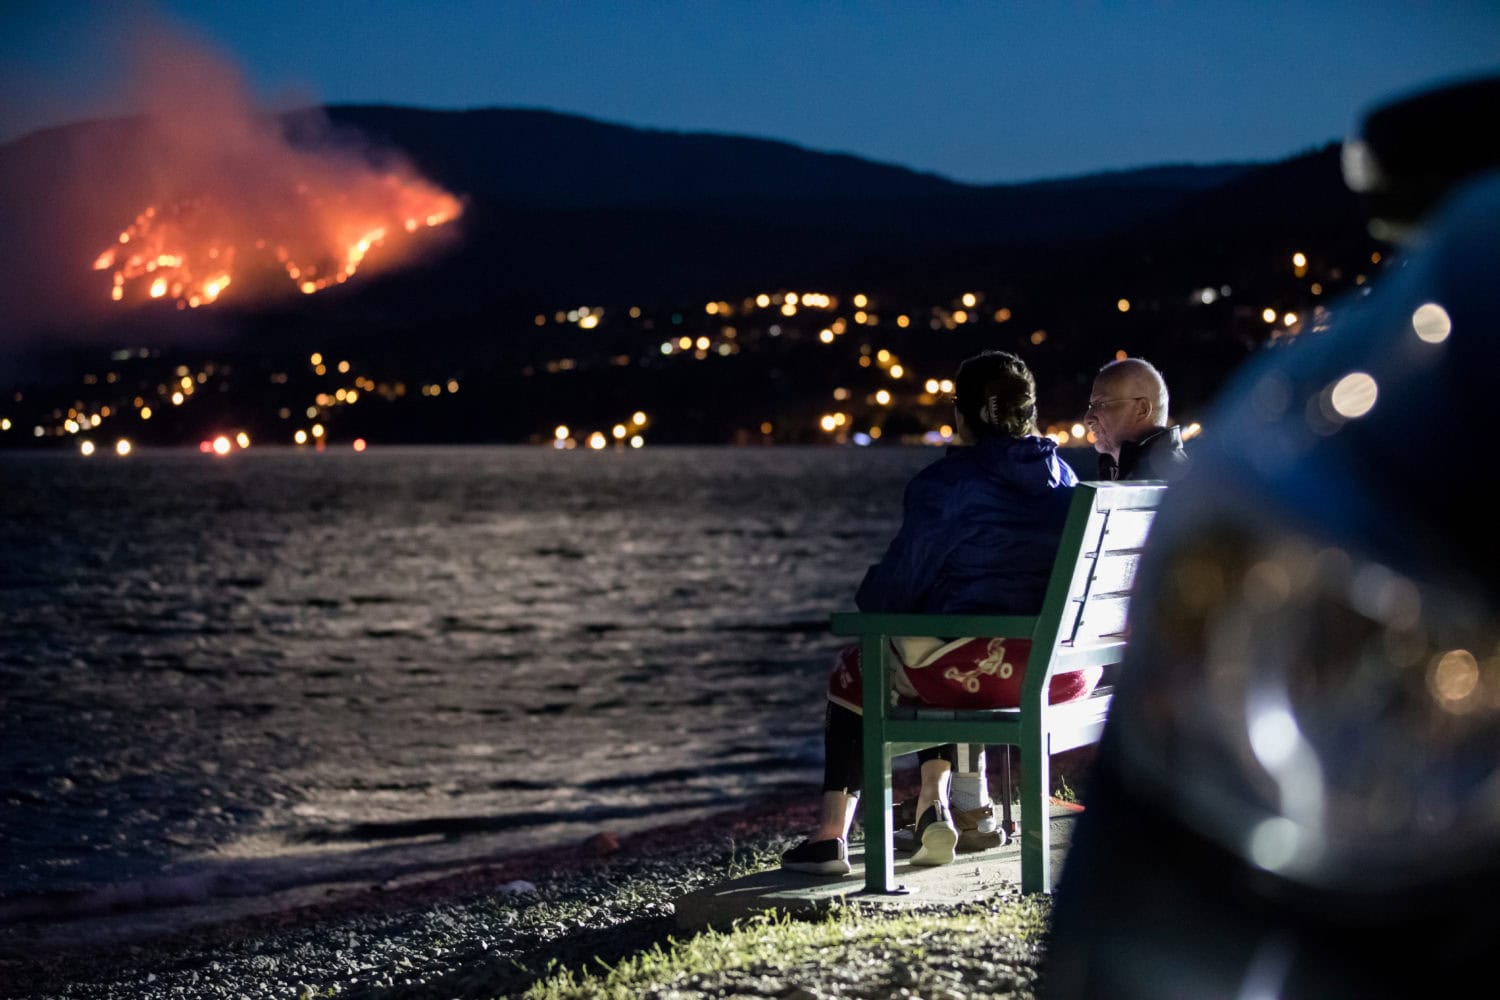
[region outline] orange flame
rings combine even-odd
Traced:
[[[112,300],[173,298],[181,309],[214,303],[234,281],[239,245],[252,247],[252,266],[280,269],[300,292],[311,294],[353,277],[371,253],[384,247],[391,232],[408,233],[445,224],[461,215],[462,207],[455,197],[417,178],[366,174],[341,179],[345,189],[334,192],[300,181],[285,195],[285,207],[266,218],[263,208],[222,204],[225,199],[191,198],[173,204],[148,206],[118,237],[118,243],[100,253],[93,263],[94,270],[113,270]],[[254,232],[258,226],[275,227],[272,232]]]

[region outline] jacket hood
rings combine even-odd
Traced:
[[[1014,438],[982,438],[974,445],[952,450],[966,452],[971,460],[979,465],[986,477],[1029,494],[1038,494],[1062,485],[1074,485],[1078,479],[1058,454],[1056,443],[1049,438],[1036,436]]]

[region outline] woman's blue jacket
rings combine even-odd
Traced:
[[[1077,477],[1049,438],[986,438],[971,446],[950,447],[946,455],[913,478],[906,488],[902,526],[882,559],[868,570],[855,598],[860,611],[875,612],[1033,614],[1039,611]]]

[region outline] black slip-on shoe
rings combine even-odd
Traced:
[[[916,828],[916,835],[920,845],[910,859],[913,865],[937,866],[950,863],[954,860],[958,831],[945,804],[939,802],[928,808],[918,820]]]
[[[842,839],[828,839],[817,841],[804,841],[781,855],[781,868],[788,870],[821,875],[840,876],[849,874],[851,869],[848,859],[846,842]]]

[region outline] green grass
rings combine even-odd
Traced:
[[[871,907],[835,906],[817,920],[765,915],[742,921],[725,931],[708,930],[681,941],[674,938],[605,968],[556,971],[535,983],[524,995],[529,1000],[625,1000],[648,996],[779,996],[801,988],[809,995],[886,997],[904,988],[922,996],[1031,996],[1046,926],[1047,904],[1043,897],[1027,897],[938,910],[884,911]]]

